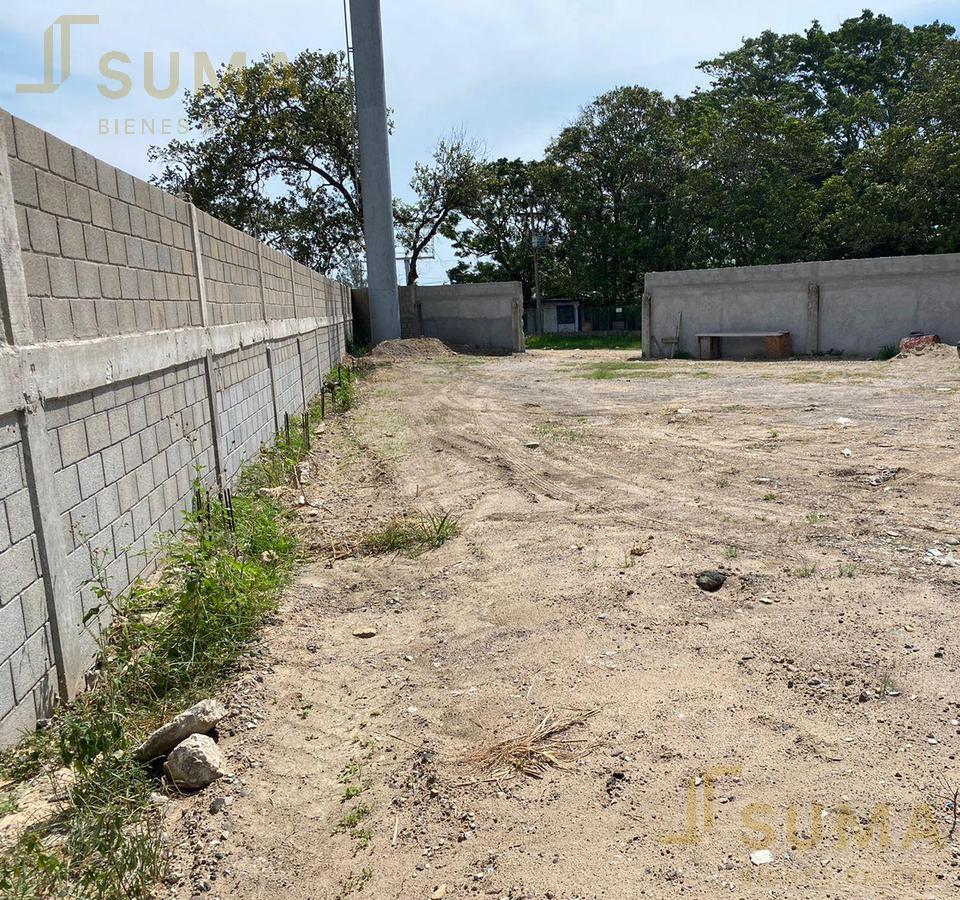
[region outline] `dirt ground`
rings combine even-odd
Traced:
[[[328,424],[318,437],[304,511],[318,559],[305,565],[237,690],[220,742],[237,777],[169,807],[173,895],[251,898],[698,898],[947,898],[960,890],[960,829],[950,837],[960,729],[960,507],[958,451],[960,359],[947,348],[924,357],[877,362],[629,362],[630,352],[541,351],[508,358],[448,357],[381,366],[363,383],[359,408]],[[581,758],[542,777],[493,781],[463,762],[464,754],[573,710],[597,713],[565,734]],[[351,541],[395,512],[448,509],[460,519],[461,535],[418,558],[350,556]],[[729,577],[716,594],[698,589],[697,573],[720,569]]]

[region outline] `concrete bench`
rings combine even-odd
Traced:
[[[698,334],[697,338],[699,355],[701,359],[721,359],[721,340],[738,339],[765,339],[768,359],[785,359],[791,355],[790,331],[779,331],[777,332],[735,332]],[[707,354],[704,356],[704,341],[707,341]]]

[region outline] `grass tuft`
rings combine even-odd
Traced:
[[[459,523],[452,513],[444,511],[436,512],[419,512],[411,516],[399,516],[390,520],[381,528],[365,536],[362,541],[362,547],[366,552],[375,554],[402,553],[415,557],[431,549],[437,548],[460,533]]]
[[[875,359],[879,361],[886,361],[896,357],[899,353],[899,349],[896,345],[891,344],[882,346]]]

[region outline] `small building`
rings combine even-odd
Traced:
[[[543,333],[575,333],[581,330],[582,324],[581,301],[572,299],[542,299],[543,323]],[[529,334],[536,331],[535,323],[536,309],[534,305],[524,309],[524,331]]]

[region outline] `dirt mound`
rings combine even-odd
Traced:
[[[928,359],[955,359],[960,353],[960,349],[951,344],[940,343],[902,352],[896,355],[893,359],[900,360],[911,360],[921,357]]]
[[[374,348],[369,357],[374,361],[383,362],[403,361],[434,358],[440,356],[454,356],[456,353],[439,340],[434,338],[421,338],[417,339],[399,339],[383,341]]]

